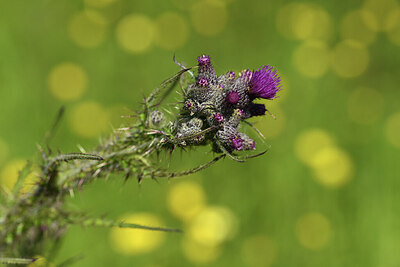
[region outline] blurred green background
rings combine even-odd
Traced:
[[[138,108],[142,97],[179,69],[172,61],[173,54],[190,66],[196,64],[195,58],[204,53],[210,55],[218,74],[269,64],[277,67],[283,79],[283,88],[278,99],[265,103],[277,119],[266,116],[255,121],[266,138],[265,144],[258,140],[258,146],[272,145],[267,154],[242,164],[226,159],[201,173],[171,181],[145,181],[139,186],[134,180],[124,184],[119,175],[91,184],[69,201],[70,208],[87,211],[94,216],[103,215],[146,224],[182,228],[185,234],[169,234],[127,230],[121,231],[99,228],[71,227],[53,263],[81,254],[85,257],[73,266],[138,266],[153,267],[178,266],[400,266],[400,106],[400,6],[397,0],[314,1],[165,0],[161,1],[97,0],[64,0],[10,1],[0,0],[0,180],[3,187],[10,187],[17,172],[25,160],[38,160],[36,143],[41,142],[60,106],[66,105],[66,115],[52,145],[63,152],[77,152],[77,143],[88,150],[96,146],[99,137],[109,133],[123,122],[119,115],[128,115]],[[182,170],[207,161],[213,156],[208,149],[181,153],[177,151],[171,160],[171,170]]]

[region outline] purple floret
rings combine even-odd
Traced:
[[[280,86],[281,79],[277,73],[277,70],[271,66],[267,65],[263,67],[260,67],[257,71],[253,71],[253,74],[249,83],[249,92],[253,97],[257,98],[272,99],[276,98],[276,92],[280,91],[281,85]]]
[[[198,80],[198,84],[203,87],[207,87],[209,82],[208,81],[206,78],[202,77]]]
[[[210,58],[210,57],[206,55],[203,55],[199,57],[198,56],[197,60],[199,64],[199,66],[203,66],[208,65],[211,63]]]
[[[234,104],[238,103],[238,102],[240,98],[239,94],[235,91],[233,91],[228,93],[226,98],[227,100],[230,104]]]
[[[247,82],[251,80],[253,75],[253,71],[247,70],[243,70],[240,75],[244,81],[245,80]]]
[[[239,151],[243,149],[243,141],[239,136],[235,136],[235,137],[230,140],[232,140],[233,148],[237,151]]]
[[[214,119],[218,122],[222,122],[224,119],[223,115],[221,113],[217,113],[216,115],[215,113]]]

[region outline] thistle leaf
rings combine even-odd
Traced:
[[[47,131],[44,138],[44,142],[46,146],[49,146],[49,144],[51,140],[51,138],[53,138],[57,130],[63,116],[65,111],[65,107],[63,105],[59,110],[51,128],[51,129]]]
[[[26,265],[34,262],[38,259],[34,258],[32,259],[20,258],[0,258],[0,264],[11,264]]]
[[[176,85],[178,82],[181,75],[186,72],[196,67],[191,67],[189,68],[183,69],[170,78],[165,80],[164,82],[160,84],[160,86],[155,89],[150,96],[146,99],[146,103],[151,104],[155,99],[163,88],[168,88],[166,92],[162,95],[160,100],[155,104],[150,107],[159,106],[162,102],[168,95]]]
[[[70,266],[83,259],[84,257],[83,253],[78,255],[74,256],[67,259],[57,265],[57,267],[63,267]]]
[[[174,178],[187,175],[192,174],[207,168],[209,167],[221,159],[225,157],[225,154],[223,154],[206,163],[191,169],[186,171],[178,172],[170,172],[152,175],[154,176],[151,178]]]
[[[53,158],[52,162],[67,161],[79,159],[84,160],[96,160],[100,161],[105,159],[104,158],[98,155],[85,153],[69,153],[67,154],[63,154]]]
[[[111,220],[100,218],[78,218],[74,219],[69,219],[69,223],[78,224],[82,225],[83,226],[104,227],[111,227],[126,228],[139,229],[156,231],[171,232],[181,233],[182,231],[178,229],[159,227],[154,227],[131,223],[126,223],[122,221]]]

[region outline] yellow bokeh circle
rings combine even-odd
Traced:
[[[366,10],[360,9],[347,13],[344,17],[341,22],[340,31],[342,39],[354,40],[367,45],[373,43],[376,38],[376,31],[372,30],[368,25],[369,21],[373,20],[372,14]]]
[[[400,46],[400,8],[397,8],[391,12],[388,19],[387,32],[388,39],[393,43],[398,46]]]
[[[363,44],[353,40],[345,40],[337,44],[333,49],[331,57],[332,63],[332,67],[336,74],[341,77],[347,78],[351,78],[359,76],[364,73],[368,66],[369,62],[369,53],[367,49]]]
[[[204,209],[205,205],[205,195],[202,187],[198,184],[194,182],[186,181],[172,185],[170,189],[167,196],[167,203],[168,207],[172,214],[184,221],[189,221],[193,219],[196,215]]]
[[[158,17],[155,22],[157,29],[156,41],[159,46],[165,49],[170,50],[174,50],[179,48],[183,46],[186,42],[189,34],[188,23],[183,16],[176,13],[171,12],[167,12]]]
[[[64,62],[54,67],[50,72],[47,79],[47,83],[51,93],[55,97],[60,100],[65,101],[70,101],[78,99],[84,94],[87,88],[88,83],[88,79],[86,71],[79,65],[71,62]]]
[[[190,9],[192,5],[196,0],[171,0],[171,2],[174,6],[178,8],[178,9],[185,10],[185,11]]]
[[[332,37],[333,25],[331,17],[326,11],[317,5],[306,3],[290,3],[279,9],[276,19],[276,24],[279,32],[285,37],[289,39],[304,40],[314,39],[323,40],[328,40]]]
[[[109,127],[109,115],[104,108],[99,103],[92,101],[88,101],[75,105],[71,110],[69,118],[69,125],[72,131],[76,134],[81,137],[88,138],[95,138],[106,131]]]
[[[315,78],[320,77],[326,73],[329,67],[329,63],[330,55],[329,50],[327,46],[324,42],[318,41],[307,41],[302,44],[295,49],[293,56],[293,62],[295,69],[305,76]]]
[[[290,3],[279,9],[279,10],[276,17],[276,25],[279,33],[283,36],[288,39],[295,39],[294,33],[293,30],[293,25],[292,21],[294,21],[294,17],[298,14],[297,10],[303,6],[304,6],[304,4],[298,3]]]
[[[381,115],[383,110],[383,102],[384,102],[382,94],[376,90],[369,88],[362,87],[354,90],[350,95],[348,101],[348,113],[350,119],[357,123],[366,125],[370,125],[377,121]]]
[[[107,6],[117,1],[118,0],[84,0],[84,1],[86,5],[98,8],[102,8]]]
[[[127,255],[132,255],[145,253],[153,251],[159,247],[163,242],[165,238],[165,233],[160,231],[155,231],[140,229],[118,228],[113,228],[110,233],[110,240],[112,244],[112,247],[116,252]],[[120,218],[120,220],[126,223],[132,223],[146,226],[157,227],[163,227],[161,220],[156,216],[150,213],[137,213],[135,214],[128,214]]]
[[[18,179],[20,171],[26,166],[27,162],[26,160],[19,159],[15,159],[6,163],[3,167],[0,172],[0,186],[9,191],[11,191],[15,185]],[[37,176],[32,172],[25,177],[24,181],[20,190],[21,193],[27,193],[31,191],[35,185],[38,180]]]
[[[337,147],[331,146],[318,151],[318,152],[315,156],[312,166],[315,179],[321,184],[327,187],[337,188],[344,185],[348,183],[352,177],[354,169],[353,162],[347,152]]]
[[[334,141],[330,134],[324,130],[320,129],[311,129],[301,133],[296,139],[295,146],[295,152],[300,161],[310,166],[314,165],[318,153],[325,148],[330,147],[334,145]]]
[[[147,16],[139,14],[131,14],[121,19],[118,24],[116,30],[116,38],[118,43],[126,52],[133,53],[142,53],[149,49],[152,45],[154,41],[156,30],[156,28],[153,22]]]
[[[368,19],[367,24],[370,29],[376,31],[382,31],[386,30],[389,26],[390,22],[390,16],[391,12],[399,7],[399,4],[397,0],[365,0],[364,2],[363,9],[370,13],[372,16]]]
[[[321,214],[317,213],[309,213],[300,217],[296,223],[295,228],[295,232],[298,242],[304,247],[311,250],[319,250],[324,248],[328,245],[332,238],[332,229],[331,225],[329,221],[326,217]]]
[[[196,242],[195,240],[185,237],[187,238],[182,239],[182,249],[185,256],[188,260],[194,263],[200,264],[204,264],[212,262],[216,260],[220,254],[220,250],[222,250],[217,246],[211,246]]]
[[[397,27],[400,22],[400,7],[398,8],[396,8],[390,11],[387,18],[387,22],[386,26],[384,30],[388,32],[392,31],[393,29]]]
[[[331,38],[332,32],[332,20],[330,16],[324,9],[317,7],[308,5],[304,5],[301,11],[298,10],[298,14],[293,18],[292,23],[292,27],[295,38],[300,40],[315,39],[327,40]]]
[[[92,21],[97,24],[104,25],[105,25],[109,24],[109,20],[103,14],[103,13],[95,9],[90,8],[86,8],[84,11],[87,17]]]
[[[241,252],[243,260],[248,266],[259,267],[267,267],[272,265],[275,261],[278,255],[278,249],[276,243],[269,238],[263,235],[256,235],[250,237],[244,241]]]
[[[8,154],[8,146],[0,137],[0,164],[7,158]]]
[[[399,149],[400,149],[400,112],[397,112],[389,117],[387,120],[386,125],[386,135],[388,140],[391,144]]]
[[[107,34],[107,26],[103,23],[99,23],[90,16],[84,10],[72,16],[68,24],[68,32],[69,36],[74,43],[79,46],[86,48],[91,48],[99,46],[105,39]]]
[[[195,240],[196,242],[205,246],[217,246],[233,236],[235,234],[237,225],[237,220],[230,210],[226,208],[218,207],[206,207],[202,212],[197,215],[190,225],[188,233],[191,239]]]
[[[118,0],[104,0],[109,2],[108,3],[107,5],[103,7],[99,7],[94,5],[87,4],[87,8],[86,6],[83,11],[85,12],[89,19],[98,24],[106,26],[120,18],[122,11],[124,7],[122,1]]]
[[[214,36],[222,32],[226,26],[228,18],[228,13],[225,2],[214,0],[202,0],[196,2],[193,5],[191,11],[191,19],[195,30],[200,34],[206,36]]]

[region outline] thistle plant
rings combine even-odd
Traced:
[[[266,151],[243,156],[241,151],[256,150],[256,142],[240,130],[243,123],[248,124],[258,132],[246,119],[266,114],[267,110],[264,104],[254,103],[260,98],[274,100],[281,88],[280,81],[276,68],[267,65],[255,70],[244,70],[238,73],[230,71],[217,77],[209,56],[203,55],[197,58],[198,65],[188,68],[174,60],[182,68],[179,72],[165,81],[143,101],[141,109],[129,117],[136,117],[135,123],[117,129],[110,137],[100,143],[98,147],[89,153],[82,151],[78,153],[55,153],[49,148],[48,141],[38,148],[41,155],[41,162],[37,164],[40,170],[36,184],[30,192],[21,192],[24,181],[31,171],[32,164],[28,164],[20,173],[18,180],[11,191],[2,189],[0,207],[0,257],[0,263],[11,264],[26,264],[33,261],[35,255],[46,255],[51,258],[55,252],[51,248],[56,247],[70,225],[140,228],[146,230],[180,232],[176,229],[162,228],[132,224],[100,218],[90,218],[85,212],[66,209],[65,204],[67,197],[97,179],[105,178],[114,173],[120,173],[124,180],[135,178],[139,182],[146,178],[156,179],[182,176],[197,172],[208,167],[226,156],[236,161],[242,162],[249,158],[263,155]],[[217,156],[210,161],[186,171],[172,172],[158,165],[156,156],[164,150],[172,154],[175,149],[208,145]],[[162,108],[164,99],[179,85],[183,99],[179,104],[177,115]],[[62,109],[56,120],[56,125],[63,112]]]

